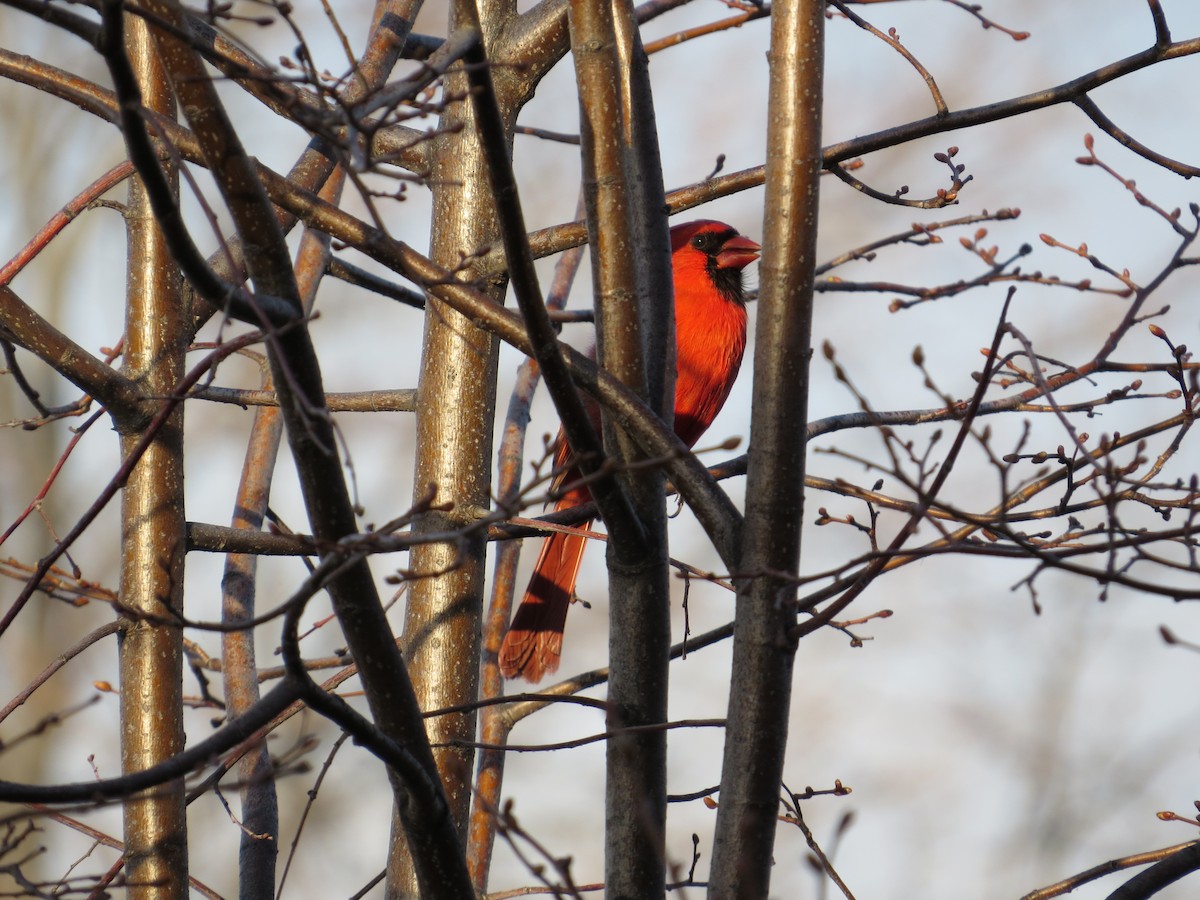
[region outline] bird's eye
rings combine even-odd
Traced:
[[[695,234],[689,242],[690,246],[709,256],[719,253],[726,240],[737,235],[732,229],[726,232],[706,231]]]

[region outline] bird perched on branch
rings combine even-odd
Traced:
[[[691,448],[713,421],[729,395],[739,369],[746,344],[746,312],[741,271],[758,257],[761,246],[726,224],[708,219],[674,226],[671,230],[676,336],[676,367],[674,431]],[[558,668],[568,608],[572,598],[586,542],[581,535],[556,532],[546,538],[529,585],[501,647],[498,663],[504,676],[536,682]],[[580,472],[571,464],[571,452],[561,430],[554,445],[555,489],[579,480]],[[555,511],[589,502],[592,498],[586,486],[569,487],[555,503]],[[592,412],[599,429],[599,410]]]

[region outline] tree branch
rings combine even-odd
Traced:
[[[153,412],[144,406],[142,393],[136,384],[92,355],[69,338],[22,301],[7,285],[0,284],[0,334],[33,354],[87,394],[95,398],[108,409],[120,429],[136,430],[146,424]]]

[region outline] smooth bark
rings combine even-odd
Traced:
[[[755,344],[754,379],[743,547],[738,575],[732,680],[709,896],[716,898],[767,898],[783,762],[788,740],[792,671],[796,642],[794,632],[804,486],[808,372],[817,227],[821,121],[824,0],[784,0],[773,5],[770,61],[770,121],[767,139],[767,195]]]
[[[162,621],[182,612],[185,535],[183,484],[183,408],[181,404],[158,432],[131,473],[121,496],[121,601],[127,610],[120,645],[121,770],[126,773],[147,769],[180,753],[185,743],[182,712],[182,630]],[[151,397],[171,394],[183,374],[188,328],[179,273],[170,256],[140,178],[130,182],[127,217],[129,241],[124,375]],[[125,872],[130,897],[163,900],[188,897],[188,866],[183,779],[127,797],[124,803]],[[175,110],[168,79],[160,67],[148,29],[141,21],[129,16],[125,47],[147,106],[168,117]],[[129,454],[141,438],[140,432],[122,434],[122,454]]]

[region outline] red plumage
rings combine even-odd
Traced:
[[[758,257],[759,246],[724,223],[704,219],[672,227],[671,234],[676,330],[675,433],[691,448],[718,415],[736,379],[746,344],[746,312],[742,290],[742,269]],[[498,654],[501,671],[508,678],[524,678],[533,683],[558,669],[565,623],[586,543],[582,536],[555,532],[545,540],[531,581]],[[569,465],[570,451],[560,431],[555,446],[555,467],[560,473],[554,486],[578,480],[579,472]],[[566,492],[555,504],[556,511],[591,501],[586,486]]]

